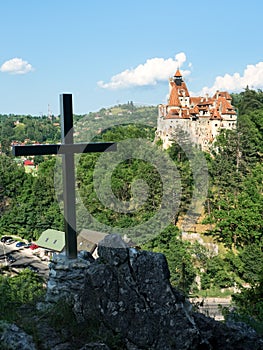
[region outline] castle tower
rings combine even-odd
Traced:
[[[181,86],[183,81],[182,76],[178,68],[173,78],[174,83],[178,86]]]
[[[184,81],[183,80],[181,72],[180,72],[178,68],[172,79],[170,79],[170,90],[169,105],[175,107],[189,107],[190,103],[190,96],[186,85]]]
[[[183,131],[187,133],[193,143],[200,146],[202,150],[208,150],[218,135],[221,129],[235,129],[236,125],[237,115],[235,110],[231,103],[231,95],[225,91],[217,91],[213,97],[205,96],[190,97],[186,84],[179,69],[178,68],[173,77],[169,77],[169,96],[167,104],[160,104],[158,110],[158,115],[156,137],[162,140],[164,148],[168,148],[173,142],[176,133]]]

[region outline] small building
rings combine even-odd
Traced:
[[[34,162],[32,160],[28,159],[27,159],[23,161],[23,163],[25,170],[26,173],[33,173],[35,170]]]
[[[48,229],[43,232],[42,233],[36,243],[38,246],[44,249],[44,255],[49,256],[51,256],[54,252],[59,253],[63,252],[63,251],[65,247],[65,234],[63,231],[59,231],[54,229]]]
[[[85,250],[89,251],[95,257],[97,257],[97,247],[99,242],[104,239],[104,237],[108,235],[107,233],[85,229],[82,229],[78,235],[77,238],[77,247],[78,251]]]
[[[45,255],[50,256],[54,253],[63,253],[65,246],[65,232],[52,229],[48,229],[44,231],[36,242],[39,247],[44,248]],[[97,247],[99,242],[108,234],[101,232],[85,229],[84,229],[77,235],[77,250],[80,251],[82,250],[90,252],[96,259],[97,255]]]

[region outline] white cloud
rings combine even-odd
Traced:
[[[241,76],[238,72],[233,74],[234,75],[226,74],[223,76],[217,76],[214,83],[213,87],[204,87],[202,90],[201,95],[204,95],[205,93],[212,94],[216,92],[217,89],[222,91],[226,90],[230,92],[237,92],[242,90],[248,86],[253,89],[262,88],[263,86],[263,62],[259,62],[254,65],[248,65]]]
[[[16,74],[25,74],[30,72],[34,70],[33,69],[32,65],[25,61],[20,58],[13,58],[3,63],[1,67],[0,66],[0,71],[5,73]]]
[[[137,67],[132,69],[128,69],[118,74],[113,76],[108,83],[101,81],[97,83],[99,87],[106,89],[114,89],[127,88],[137,86],[156,85],[158,81],[167,81],[168,77],[174,74],[178,67],[180,67],[186,61],[186,57],[185,53],[181,52],[181,53],[176,54],[174,59],[172,58],[165,59],[163,58],[153,58],[149,59],[143,64],[138,65]],[[182,75],[186,76],[190,74],[190,71],[186,70],[182,70]]]

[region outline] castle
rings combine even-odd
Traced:
[[[199,145],[200,149],[205,151],[209,149],[221,129],[236,129],[237,113],[231,103],[232,98],[228,92],[223,92],[217,91],[213,97],[206,96],[204,97],[192,97],[190,96],[186,85],[178,68],[173,77],[169,79],[169,93],[168,104],[162,104],[158,106],[158,120],[157,125],[156,138],[163,140],[163,147],[167,148],[171,145],[173,140],[180,139],[180,134],[187,133],[192,143]]]

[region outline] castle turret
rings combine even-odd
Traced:
[[[170,95],[168,104],[172,106],[181,107],[189,107],[190,103],[190,98],[188,90],[186,85],[182,78],[182,75],[178,68],[174,76],[170,81]]]
[[[182,78],[182,76],[179,70],[178,68],[173,78],[173,80],[177,86],[181,86],[183,81]]]

